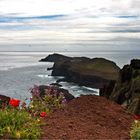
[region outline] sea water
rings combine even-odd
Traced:
[[[55,81],[61,77],[54,76],[56,77],[51,76],[51,71],[47,71],[47,68],[52,67],[54,63],[44,62],[39,62],[40,59],[45,57],[50,54],[53,54],[54,52],[0,52],[0,94],[9,96],[15,98],[21,99],[23,100],[27,98],[31,97],[30,91],[33,86],[36,85],[48,85],[52,83],[57,82]],[[76,51],[78,52],[55,52],[61,54],[69,56],[79,56],[79,57],[83,56],[92,58],[99,57],[97,58],[102,57],[110,60],[115,62],[118,66],[122,68],[123,66],[124,65],[130,63],[130,60],[134,58],[139,58],[140,56],[140,52],[138,51],[100,51],[84,52],[80,52]],[[82,94],[94,94],[98,95],[99,91],[98,89],[95,89],[83,86],[79,86],[75,83],[61,82],[61,84],[63,88],[68,89],[70,93],[74,95],[76,97],[80,96]]]

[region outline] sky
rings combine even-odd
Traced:
[[[23,48],[23,45],[28,50],[32,49],[39,50],[49,46],[56,48],[60,45],[62,50],[69,49],[73,45],[77,46],[87,46],[88,49],[93,48],[93,46],[97,46],[94,49],[100,48],[101,50],[104,45],[109,49],[114,47],[115,50],[116,48],[123,49],[126,47],[131,50],[139,49],[140,39],[140,0],[0,0],[0,51],[9,50],[9,48],[14,50]],[[84,51],[85,47],[83,47]]]

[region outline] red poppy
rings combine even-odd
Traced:
[[[45,118],[47,114],[46,113],[46,112],[42,112],[41,111],[40,116],[44,118],[44,116]]]
[[[13,98],[11,100],[10,98],[9,104],[14,107],[15,107],[15,108],[19,106],[20,102],[21,101]]]
[[[138,120],[139,118],[139,116],[135,114],[133,116],[134,120]]]

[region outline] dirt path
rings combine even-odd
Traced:
[[[127,112],[126,110],[119,105],[108,100],[102,97],[100,97],[92,95],[88,95],[86,96],[82,96],[79,98],[75,99],[63,108],[59,110],[58,110],[49,116],[47,117],[46,122],[47,125],[42,127],[42,130],[44,133],[41,138],[48,139],[61,139],[66,140],[71,139],[69,140],[77,139],[75,140],[84,139],[92,140],[99,139],[129,139],[130,133],[129,135],[132,118]]]

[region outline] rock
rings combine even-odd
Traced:
[[[85,57],[71,57],[65,56],[61,54],[54,53],[54,54],[49,55],[45,58],[41,59],[40,62],[55,62],[66,61],[75,60],[73,61],[78,60],[76,61],[80,60],[78,61],[85,60],[89,60],[89,58]]]
[[[49,85],[53,86],[62,87],[62,85],[56,82],[57,83],[52,83]]]
[[[116,83],[112,93],[111,94],[109,98],[114,101],[124,106],[126,106],[131,113],[135,113],[140,115],[140,66],[140,60],[133,60],[135,59],[131,60],[131,64],[130,65],[126,65],[120,70],[119,77]]]
[[[64,76],[68,75],[68,70],[70,66],[70,61],[62,61],[58,62],[55,62],[53,66],[52,75],[53,76]]]
[[[3,106],[8,105],[10,100],[10,97],[4,95],[0,95],[0,107]]]
[[[99,93],[99,95],[107,98],[107,100],[110,96],[114,88],[116,81],[110,81],[109,85],[104,85],[104,87],[102,88],[100,88]]]
[[[55,90],[57,94],[62,93],[63,93],[63,94],[65,98],[68,102],[75,98],[72,94],[70,94],[68,90],[61,88],[57,86],[52,85],[52,86],[41,85],[40,84],[39,89],[41,93],[41,96],[44,96],[45,92],[43,91],[46,89],[51,89],[53,93],[54,89]]]
[[[50,70],[53,70],[53,67],[49,68],[47,68],[48,72]]]
[[[59,91],[63,93],[66,100],[69,101],[73,100],[75,97],[71,94],[70,94],[68,90],[61,88],[59,88]]]
[[[65,78],[61,78],[56,81],[58,83],[62,82],[66,82],[68,80]]]
[[[138,59],[133,59],[132,61],[131,59],[131,64],[130,64],[132,68],[136,69],[140,69],[140,60]]]
[[[63,55],[54,53],[55,54],[49,55],[45,58],[41,59],[40,62],[56,62],[68,60],[71,60],[71,58]]]

